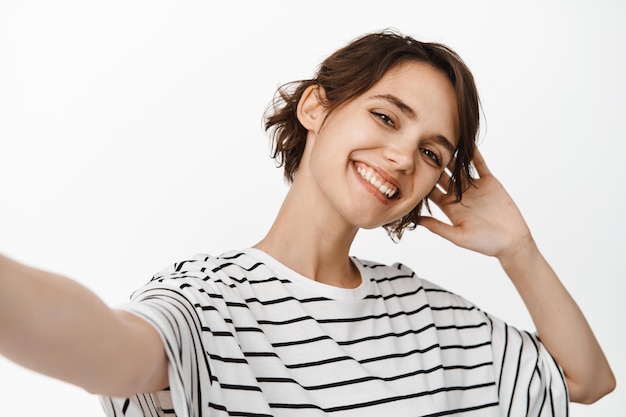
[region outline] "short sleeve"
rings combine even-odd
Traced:
[[[509,417],[565,417],[569,415],[568,411],[569,403],[566,383],[561,369],[536,335],[531,333],[519,330],[492,316],[487,316],[492,326],[492,345],[496,378],[498,386],[501,415]]]
[[[184,279],[152,281],[133,295],[132,302],[120,307],[141,317],[154,326],[162,338],[168,359],[169,386],[168,390],[153,394],[139,395],[129,399],[119,399],[103,398],[102,402],[106,412],[110,415],[131,417],[149,415],[174,415],[178,417],[188,417],[199,415],[203,400],[202,396],[208,394],[207,388],[211,380],[209,367],[204,352],[201,323],[194,305],[194,295],[197,291]],[[145,414],[148,408],[151,413]],[[201,386],[201,381],[205,381]]]

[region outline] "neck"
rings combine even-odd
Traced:
[[[359,272],[349,258],[350,247],[359,229],[342,221],[329,218],[328,210],[323,210],[319,205],[311,204],[310,198],[306,198],[305,187],[299,187],[294,183],[290,189],[283,203],[275,221],[267,234],[255,247],[262,250],[293,270],[311,279],[327,284],[345,288],[354,288],[362,282]]]

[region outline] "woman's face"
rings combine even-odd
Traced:
[[[390,70],[371,89],[328,114],[322,107],[311,106],[323,115],[305,125],[309,130],[306,148],[294,184],[295,186],[302,171],[311,184],[311,204],[337,214],[351,225],[361,228],[373,228],[395,221],[408,213],[433,189],[445,168],[451,161],[458,142],[458,116],[455,92],[449,80],[438,70],[427,64],[410,62],[402,64]],[[312,93],[306,100],[317,100]]]

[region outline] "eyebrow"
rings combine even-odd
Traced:
[[[386,101],[390,103],[399,109],[403,113],[408,117],[413,119],[417,117],[417,113],[408,104],[404,103],[401,99],[394,95],[390,94],[381,94],[369,97],[372,99],[381,99]],[[436,141],[443,146],[453,155],[456,151],[455,146],[444,136],[440,135],[436,135],[435,138]]]
[[[415,118],[417,115],[415,111],[408,105],[401,100],[401,99],[394,95],[390,94],[383,94],[379,95],[375,95],[369,98],[374,99],[382,99],[390,103],[396,107],[409,118]]]
[[[447,149],[451,154],[451,155],[455,155],[456,149],[450,141],[444,136],[440,135],[436,135],[435,138],[436,141]]]

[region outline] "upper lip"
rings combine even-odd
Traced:
[[[373,170],[376,174],[376,175],[380,177],[387,182],[393,185],[397,190],[396,195],[400,195],[401,188],[398,180],[394,176],[390,174],[384,169],[378,165],[373,163],[362,161],[353,161],[356,163],[362,164]]]

